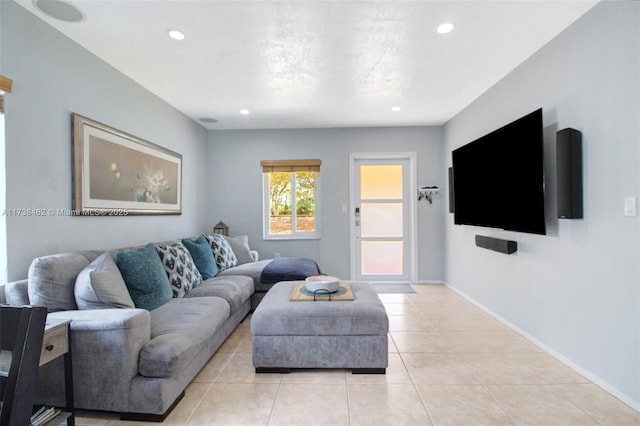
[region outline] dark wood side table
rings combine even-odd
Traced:
[[[70,341],[70,320],[53,319],[47,318],[44,335],[40,360],[40,366],[45,364],[61,356],[64,356],[64,368],[66,405],[58,415],[45,424],[45,426],[54,425],[59,425],[63,420],[67,419],[67,426],[75,426],[75,414],[73,384],[72,359]]]

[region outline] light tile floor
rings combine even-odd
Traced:
[[[305,370],[285,374],[255,374],[251,360],[251,336],[249,319],[242,323],[213,357],[187,389],[185,397],[165,421],[167,425],[478,425],[640,425],[640,414],[624,404],[443,285],[414,285],[415,294],[380,294],[390,318],[389,365],[386,375],[355,375],[343,370]],[[115,413],[79,412],[76,425],[125,425],[139,423],[119,421]]]

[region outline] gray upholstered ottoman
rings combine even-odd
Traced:
[[[353,373],[371,373],[384,374],[388,363],[388,318],[384,307],[376,293],[368,283],[350,283],[354,296],[354,301],[290,301],[289,297],[293,288],[299,281],[279,282],[271,288],[252,315],[251,324],[253,339],[253,364],[257,373],[280,372],[288,372],[290,368],[342,368],[351,369]]]

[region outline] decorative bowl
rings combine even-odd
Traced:
[[[319,290],[325,290],[330,293],[334,293],[338,291],[340,283],[340,279],[336,277],[330,276],[319,275],[306,278],[305,283],[305,287],[308,291],[312,293]]]

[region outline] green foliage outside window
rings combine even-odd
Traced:
[[[277,234],[289,234],[293,232],[293,220],[295,216],[295,232],[312,232],[316,231],[315,220],[316,213],[315,198],[315,185],[316,173],[312,171],[305,172],[270,172],[269,177],[269,186],[270,232]],[[292,214],[292,196],[295,196],[295,214]]]
[[[287,215],[291,214],[291,172],[272,172],[269,180],[270,188],[270,210],[272,216]],[[295,172],[296,215],[315,215],[315,193],[314,172]]]

